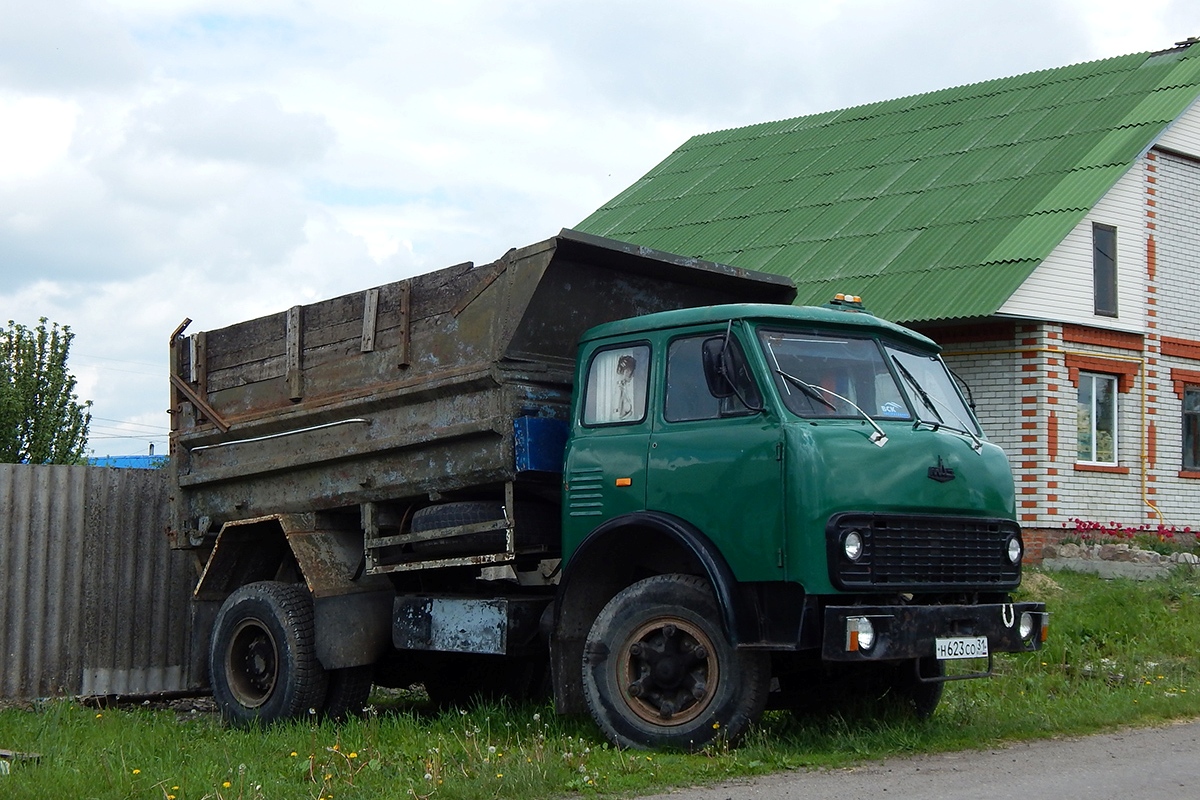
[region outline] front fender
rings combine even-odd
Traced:
[[[707,577],[720,609],[722,627],[731,644],[759,639],[753,595],[744,591],[718,548],[698,529],[675,516],[651,511],[639,511],[612,518],[589,533],[572,553],[561,578],[555,606],[551,638],[552,668],[557,708],[560,713],[578,713],[586,710],[582,693],[580,668],[586,638],[594,621],[609,600],[628,585],[654,574],[682,573]]]

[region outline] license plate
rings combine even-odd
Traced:
[[[965,659],[987,657],[989,653],[987,636],[975,637],[935,638],[935,652],[937,660],[944,660]]]

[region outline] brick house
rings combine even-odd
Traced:
[[[1153,528],[1160,524],[1200,528],[1200,176],[1200,43],[1192,38],[1170,49],[1086,63],[837,111],[696,136],[577,227],[587,232],[793,278],[801,288],[797,303],[823,303],[839,291],[860,295],[875,314],[919,329],[944,345],[947,362],[970,388],[989,438],[1006,449],[1017,476],[1017,509],[1033,559],[1075,519]]]

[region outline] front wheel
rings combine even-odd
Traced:
[[[213,694],[224,720],[232,724],[267,723],[299,716],[312,710],[320,711],[325,704],[327,679],[315,653],[313,603],[304,585],[265,581],[246,585],[233,592],[223,604],[215,620],[209,662]]]
[[[771,678],[767,654],[738,650],[729,643],[719,623],[720,612],[708,582],[693,576],[670,574],[643,579],[618,593],[599,614],[588,635],[583,664],[583,691],[595,722],[613,743],[622,747],[696,750],[717,739],[734,744],[763,711]]]

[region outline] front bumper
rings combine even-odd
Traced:
[[[1031,652],[1039,649],[1044,639],[1048,621],[1044,603],[1019,603],[964,605],[892,605],[870,606],[827,606],[824,611],[822,658],[828,661],[870,662],[935,657],[935,639],[954,637],[987,637],[989,653],[1010,652]],[[869,649],[860,648],[848,633],[860,618],[868,618],[874,630],[875,640]],[[1025,639],[1020,634],[1020,619],[1025,612],[1033,618],[1033,629]]]

